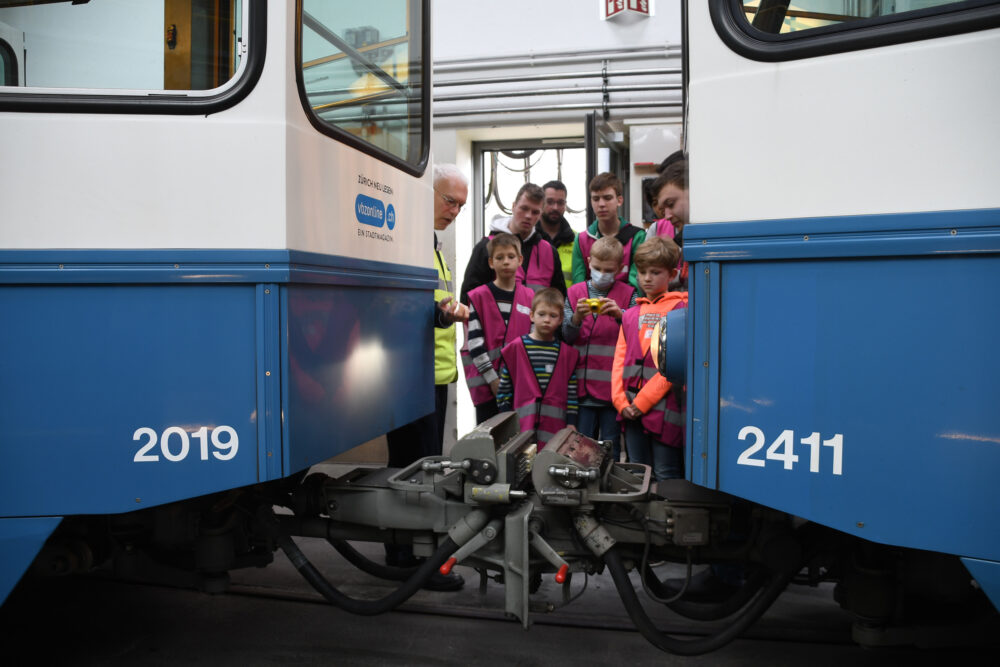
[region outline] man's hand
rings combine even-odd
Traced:
[[[450,324],[457,322],[467,322],[469,315],[469,310],[467,306],[450,296],[442,299],[438,304],[438,308],[442,311],[444,321]]]

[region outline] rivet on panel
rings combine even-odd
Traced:
[[[270,267],[270,265],[269,264],[265,264],[265,269],[269,269]]]
[[[265,294],[270,294],[270,289],[265,289]]]
[[[950,232],[951,235],[957,235],[957,230],[953,229]]]
[[[804,235],[803,239],[804,241],[808,241],[809,240],[809,236],[808,235]]]
[[[703,366],[707,368],[709,366],[709,362],[708,361],[704,361],[703,364]]]
[[[63,269],[65,265],[61,264],[59,265],[59,269]]]
[[[271,372],[270,371],[266,371],[265,374],[266,376],[270,376],[271,374]]]
[[[707,459],[707,454],[706,452],[702,452],[701,454],[701,458],[703,459]]]
[[[141,503],[141,498],[135,498],[135,502],[137,503]]]
[[[860,521],[856,523],[856,526],[859,528],[863,528],[865,524],[863,524],[865,523]]]
[[[179,268],[179,264],[174,264],[174,268],[176,269]]]

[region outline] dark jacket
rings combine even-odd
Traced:
[[[495,279],[495,273],[489,266],[487,246],[489,239],[488,235],[478,242],[472,251],[465,273],[461,289],[460,301],[468,306],[468,292],[481,285],[486,284]],[[521,241],[522,267],[527,271],[534,249],[541,243],[549,243],[534,228],[528,238]],[[554,263],[553,275],[550,284],[561,292],[565,298],[566,292],[566,286],[558,253],[553,247]],[[494,221],[491,227],[491,233],[509,232],[508,224],[510,218],[502,218]]]

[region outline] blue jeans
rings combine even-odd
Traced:
[[[602,407],[592,406],[580,406],[578,412],[577,429],[582,435],[599,440],[613,440],[612,456],[614,461],[620,461],[621,447],[621,428],[617,420],[617,412],[612,405]]]
[[[654,435],[645,431],[640,420],[624,420],[625,442],[630,462],[647,464],[652,467],[653,479],[657,481],[669,479],[684,478],[683,455],[683,448],[668,446],[656,440]]]

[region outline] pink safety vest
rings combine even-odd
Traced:
[[[581,357],[581,368],[577,378],[578,394],[581,398],[587,396],[603,401],[611,402],[611,374],[620,324],[613,318],[606,315],[590,315],[584,317],[577,340],[574,345]],[[625,313],[635,290],[631,285],[616,280],[608,295]],[[568,302],[573,310],[579,299],[588,297],[587,282],[582,282],[570,286],[568,293]]]
[[[513,407],[518,415],[521,432],[535,431],[538,449],[542,449],[557,432],[566,426],[566,415],[568,399],[568,385],[579,359],[577,350],[560,342],[558,357],[544,394],[541,391],[522,338],[520,337],[503,347],[502,355],[513,383]]]
[[[523,266],[517,268],[516,280],[535,291],[552,286],[552,277],[555,270],[555,263],[554,259],[555,251],[552,245],[542,238],[533,249],[528,259],[528,268],[526,274]]]
[[[499,371],[500,356],[503,346],[531,331],[530,308],[534,293],[523,285],[516,285],[510,316],[506,325],[488,284],[477,287],[468,293],[468,299],[477,312],[482,328],[482,333],[489,358],[495,370]],[[468,346],[468,330],[466,326],[465,341],[461,349],[461,356],[468,388],[474,405],[480,405],[495,399],[488,384],[473,362]]]
[[[591,249],[596,240],[589,232],[589,230],[585,230],[578,235],[581,254],[586,274],[586,279],[590,280],[590,270],[589,261]],[[630,257],[632,248],[632,244],[635,233],[623,244],[623,267],[621,272],[616,275],[616,281],[627,282],[629,277],[630,265]],[[618,235],[621,231],[615,234],[615,238],[621,241]]]
[[[516,282],[527,286],[536,292],[544,288],[552,286],[552,277],[555,270],[555,249],[547,240],[541,239],[534,247],[527,259],[528,268],[526,273],[523,265],[518,267],[515,277]],[[489,235],[488,239],[492,239],[495,235]]]
[[[672,239],[674,239],[676,234],[676,230],[669,218],[664,218],[655,221],[646,231],[646,239],[656,236],[660,236]]]
[[[654,222],[646,231],[646,239],[656,236],[663,236],[674,240],[676,236],[676,230],[669,218],[664,218]],[[686,288],[688,275],[688,265],[683,258],[683,248],[681,248],[681,254],[679,258],[679,271],[677,279],[671,283],[671,289],[682,286]]]
[[[658,373],[650,352],[643,355],[638,334],[640,307],[634,307],[624,313],[622,324],[626,346],[623,373],[624,386],[629,400],[633,400],[646,381]],[[682,446],[684,441],[685,415],[684,408],[679,404],[676,391],[672,388],[667,394],[643,416],[641,420],[646,431],[655,435],[658,441],[671,446]],[[677,308],[685,307],[684,303],[678,303]]]

